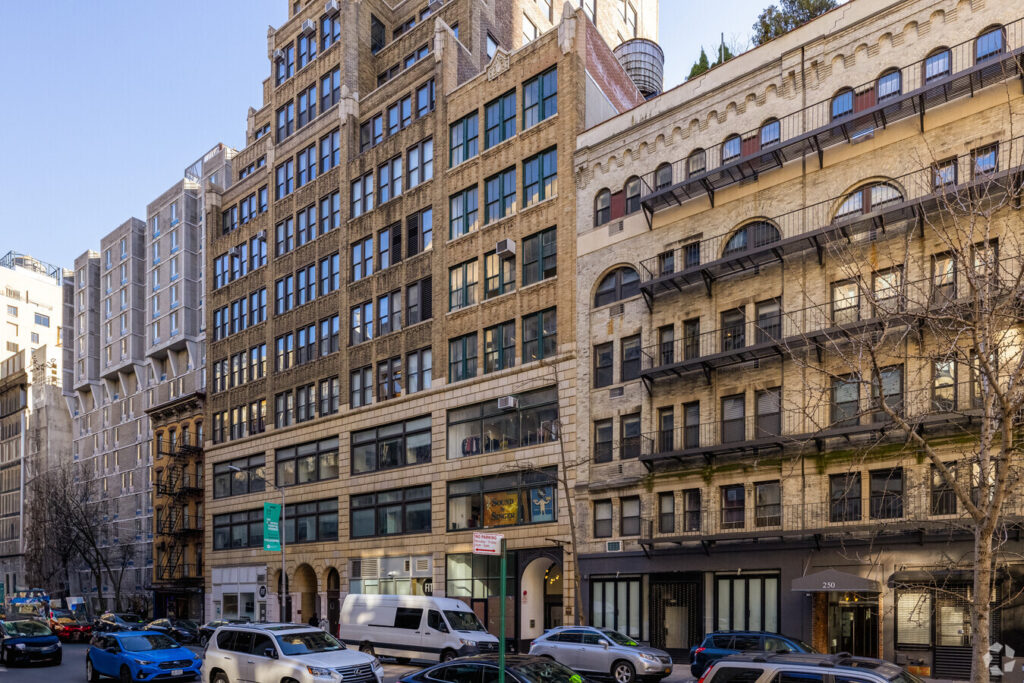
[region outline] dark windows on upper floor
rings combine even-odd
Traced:
[[[338,478],[338,437],[331,438],[279,449],[275,453],[275,486],[290,486]]]
[[[946,47],[934,49],[925,60],[924,65],[924,81],[928,82],[951,74],[951,51]]]
[[[449,141],[450,151],[449,166],[454,167],[473,157],[478,154],[478,132],[479,118],[477,112],[473,112],[449,126]]]
[[[553,197],[557,195],[557,148],[550,148],[523,161],[523,193],[522,204],[524,208]]]
[[[975,41],[975,62],[981,62],[1005,51],[1005,32],[1003,26],[994,26],[984,30]]]
[[[423,486],[350,496],[351,538],[365,538],[406,534],[427,533],[431,532],[431,488],[429,484]]]
[[[512,90],[485,105],[485,149],[492,147],[516,135],[516,92]]]
[[[274,59],[276,64],[275,81],[275,85],[279,85],[295,74],[295,48],[294,43],[290,43],[285,46],[275,51]]]
[[[355,475],[431,462],[431,424],[429,415],[351,433],[351,473]]]
[[[845,88],[838,93],[832,98],[831,109],[831,115],[834,120],[851,113],[854,111],[854,91],[850,88]]]
[[[894,184],[885,182],[874,182],[865,185],[850,193],[841,204],[835,214],[836,219],[862,214],[867,214],[889,204],[903,200],[903,194]]]
[[[557,232],[555,227],[551,227],[523,239],[523,287],[557,275]]]
[[[557,113],[557,68],[552,68],[525,82],[523,86],[523,130],[529,128]]]
[[[375,54],[381,50],[387,43],[386,28],[383,22],[374,15],[371,15],[370,35],[371,47],[371,53]]]
[[[780,232],[774,224],[763,220],[749,223],[738,229],[728,240],[723,251],[723,255],[729,255],[764,246],[779,241],[780,237]]]
[[[600,282],[594,295],[594,306],[597,307],[635,296],[639,294],[639,277],[636,271],[630,267],[623,266],[615,269],[606,275]]]
[[[770,119],[761,126],[759,135],[760,141],[760,146],[763,148],[779,142],[781,134],[781,122],[777,119]]]
[[[900,95],[902,91],[901,72],[897,69],[890,69],[882,74],[878,79],[876,85],[876,101],[881,102],[888,98]]]

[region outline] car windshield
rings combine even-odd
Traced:
[[[526,683],[582,683],[582,677],[563,665],[554,660],[540,660],[513,664],[508,667],[517,674],[520,679]]]
[[[455,631],[484,631],[486,630],[480,622],[475,613],[466,611],[445,611],[444,613],[449,623]]]
[[[54,619],[73,619],[72,613],[68,610],[52,610],[52,615]]]
[[[160,634],[153,634],[150,635],[124,636],[120,638],[120,644],[125,651],[132,652],[141,652],[155,650],[171,649],[179,647],[178,643],[167,636]]]
[[[811,653],[820,653],[813,646],[809,644],[804,641],[797,639],[792,639],[794,643],[795,643],[800,647],[806,652]]]
[[[634,640],[618,632],[611,629],[602,629],[601,632],[613,641],[616,645],[635,647],[639,644]]]
[[[52,635],[51,630],[43,623],[31,620],[20,620],[16,621],[3,622],[3,628],[8,637],[31,637]]]
[[[295,655],[334,651],[345,648],[335,638],[323,631],[309,631],[275,636],[284,655]]]

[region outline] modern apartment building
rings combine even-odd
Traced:
[[[857,0],[581,134],[577,149],[577,326],[580,338],[576,398],[581,524],[588,540],[581,553],[584,600],[592,624],[612,627],[682,656],[710,630],[768,630],[803,638],[823,651],[885,656],[940,678],[964,678],[970,673],[972,542],[964,504],[922,450],[906,447],[910,433],[927,434],[959,481],[978,481],[977,422],[981,365],[948,360],[964,340],[950,341],[935,312],[978,291],[982,269],[1018,268],[990,256],[1013,260],[1023,232],[1018,184],[1023,148],[1014,128],[1024,107],[1020,82],[1024,27],[1019,8],[1010,4],[924,0]],[[1022,616],[1018,601],[1021,542],[1012,536],[1000,548],[991,641],[1017,644]],[[1011,499],[1004,516],[1018,520],[1023,510]],[[894,414],[913,426],[899,429]]]
[[[147,207],[146,256],[147,269],[146,358],[150,372],[146,403],[153,438],[154,533],[154,617],[173,615],[180,618],[203,619],[202,579],[203,435],[206,378],[204,285],[205,195],[208,187],[220,190],[231,186],[233,150],[219,143],[186,169],[182,178]]]
[[[510,551],[508,633],[521,644],[551,626],[575,619],[569,505],[576,479],[576,338],[573,150],[577,133],[643,100],[610,48],[626,38],[655,38],[657,2],[583,2],[583,8],[538,1],[349,2],[288,2],[289,20],[270,32],[263,105],[249,112],[247,146],[235,159],[236,183],[206,207],[220,225],[207,236],[210,381],[206,432],[206,576],[208,616],[297,620],[325,617],[336,630],[341,597],[348,592],[432,594],[463,598],[496,633],[498,614],[498,561],[471,555],[474,529],[502,529]],[[263,503],[286,500],[286,579],[282,582],[279,554],[262,552]]]
[[[29,485],[35,476],[70,455],[68,420],[60,399],[65,364],[63,289],[69,279],[69,272],[12,250],[0,258],[0,291],[3,295],[3,326],[0,330],[0,578],[7,592],[27,588],[25,559],[26,541],[25,517]]]

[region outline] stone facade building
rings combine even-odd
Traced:
[[[990,2],[862,0],[847,4],[580,135],[577,148],[577,327],[580,335],[576,403],[580,527],[589,539],[581,550],[584,602],[591,623],[616,628],[682,657],[711,630],[777,630],[806,640],[824,651],[885,656],[940,678],[963,678],[969,668],[970,539],[962,505],[920,451],[902,446],[909,439],[880,408],[880,398],[928,434],[949,434],[944,450],[957,477],[975,477],[977,456],[959,446],[977,409],[978,365],[953,366],[934,336],[899,333],[899,311],[918,310],[975,286],[963,268],[981,268],[998,241],[999,257],[1016,253],[1022,230],[1012,177],[1020,172],[1022,146],[1014,131],[1024,107],[1019,78],[1024,22],[1014,5]],[[958,265],[949,256],[949,217],[978,198],[983,184],[1000,197]],[[1003,546],[996,591],[1005,598],[1019,590],[1018,540]],[[1017,601],[997,609],[991,638],[1018,646],[1022,616]],[[864,358],[851,358],[849,350],[897,337],[869,381]],[[1011,520],[1023,512],[1015,500],[1005,510]]]
[[[511,549],[508,632],[521,644],[550,626],[574,619],[568,505],[575,483],[575,200],[571,158],[578,132],[643,100],[608,48],[628,37],[655,38],[657,2],[583,2],[583,9],[551,2],[316,2],[289,3],[289,20],[268,35],[269,74],[261,108],[249,112],[247,146],[235,159],[236,183],[206,207],[221,227],[207,236],[210,395],[207,402],[206,580],[208,615],[305,621],[316,615],[336,631],[341,597],[348,592],[433,594],[464,598],[495,633],[498,619],[498,563],[471,556],[473,529],[502,527]],[[262,552],[263,503],[282,499],[286,502],[286,581],[281,581],[279,554]],[[278,590],[287,587],[281,615]]]

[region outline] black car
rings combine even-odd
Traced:
[[[726,656],[743,652],[800,653],[817,653],[815,649],[804,641],[777,633],[749,631],[721,631],[707,634],[702,643],[690,650],[691,674],[696,678],[700,678],[707,669],[716,661]]]
[[[108,632],[144,630],[146,627],[146,622],[138,615],[130,613],[120,613],[106,612],[97,619],[94,625],[94,632]]]
[[[181,619],[162,618],[153,621],[145,626],[145,630],[161,632],[170,637],[179,643],[191,643],[197,641],[199,628],[197,624],[189,620]]]
[[[398,683],[432,683],[436,681],[483,681],[487,683],[498,683],[498,654],[485,654],[455,659],[407,675],[399,679]],[[586,683],[587,680],[567,667],[549,658],[529,655],[508,655],[505,661],[506,683]]]
[[[0,621],[0,665],[9,665],[43,662],[59,665],[62,659],[62,647],[58,638],[44,622],[33,619],[19,619],[15,620]]]
[[[243,623],[250,623],[248,619],[231,619],[229,620],[212,620],[203,625],[198,628],[198,633],[197,640],[200,646],[206,646],[216,629],[224,625]]]

